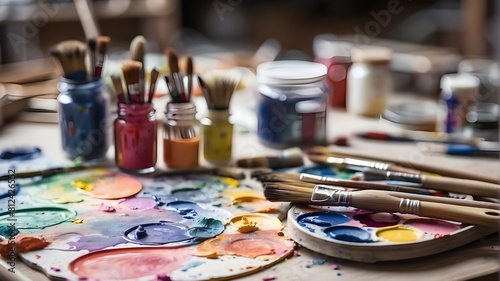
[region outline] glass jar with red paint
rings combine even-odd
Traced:
[[[115,154],[115,161],[118,168],[125,172],[137,174],[149,173],[154,171],[157,159],[157,124],[155,115],[155,111],[151,103],[145,103],[143,104],[119,104],[118,109],[118,115],[114,122]]]

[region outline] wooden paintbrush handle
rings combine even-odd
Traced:
[[[497,210],[453,205],[431,202],[420,202],[420,213],[416,215],[427,217],[432,217],[475,225],[479,225],[498,229],[500,220],[500,212]]]
[[[421,180],[423,186],[429,188],[448,191],[464,194],[468,194],[478,196],[490,197],[497,198],[500,193],[500,185],[491,183],[473,180],[434,176],[422,175]]]
[[[491,209],[462,206],[431,202],[422,202],[419,200],[414,200],[394,197],[382,191],[370,190],[353,192],[350,199],[350,206],[370,211],[377,212],[407,213],[425,217],[448,220],[470,224],[480,225],[494,228],[498,227],[500,216],[500,211]],[[402,205],[402,200],[406,201]]]

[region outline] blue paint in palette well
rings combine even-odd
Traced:
[[[334,239],[343,241],[347,242],[366,243],[370,243],[374,242],[370,233],[366,230],[358,227],[352,226],[347,226],[334,226],[325,228],[323,231],[327,236]]]
[[[299,215],[296,219],[299,225],[306,228],[312,232],[315,232],[315,227],[328,227],[337,225],[345,223],[350,221],[351,219],[347,216],[343,214],[332,212],[310,212],[312,213],[307,213]]]
[[[188,227],[183,224],[172,222],[164,222],[143,224],[133,227],[124,232],[123,238],[128,241],[136,244],[147,245],[160,245],[164,244],[180,242],[188,240],[194,238],[187,233]]]

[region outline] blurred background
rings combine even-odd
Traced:
[[[197,55],[217,56],[226,63],[253,67],[257,63],[255,55],[268,55],[268,59],[291,58],[311,60],[320,55],[314,40],[317,36],[326,34],[336,40],[345,40],[360,44],[386,45],[405,55],[419,53],[434,61],[433,65],[426,71],[411,69],[412,62],[397,60],[393,61],[394,70],[402,72],[420,72],[419,91],[434,93],[437,89],[432,75],[456,71],[460,60],[467,58],[484,58],[493,60],[498,54],[498,19],[499,1],[489,0],[429,0],[415,1],[407,0],[339,1],[317,0],[306,1],[288,0],[267,1],[257,0],[73,0],[0,0],[0,63],[5,64],[47,57],[51,46],[62,40],[74,39],[83,41],[94,33],[106,35],[112,38],[108,54],[127,52],[131,41],[136,35],[144,35],[148,41],[146,52],[162,54],[167,47],[174,47],[180,54],[189,53]],[[402,84],[409,85],[407,79]]]

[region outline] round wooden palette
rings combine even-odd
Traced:
[[[416,258],[443,252],[469,243],[494,232],[494,229],[471,225],[464,225],[452,222],[424,218],[411,215],[380,213],[373,213],[353,208],[339,207],[299,206],[291,207],[288,213],[287,228],[290,235],[296,242],[314,251],[330,256],[355,261],[372,263],[379,261],[386,261]],[[367,223],[366,219],[370,220],[370,215],[373,223]]]

